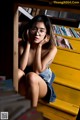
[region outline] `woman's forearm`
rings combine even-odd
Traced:
[[[41,57],[42,45],[39,44],[36,50],[34,63],[34,67],[33,68],[36,73],[40,73],[42,70]]]
[[[21,57],[20,58],[20,67],[23,71],[27,65],[28,61],[29,53],[30,47],[30,43],[28,41],[27,44],[23,53]]]

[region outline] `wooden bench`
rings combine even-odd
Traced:
[[[77,40],[73,39],[68,39],[71,44],[73,48],[73,50],[78,51],[80,51],[80,44],[79,46],[80,42],[80,39],[75,39]]]
[[[38,110],[43,112],[44,116],[46,116],[52,120],[58,120],[56,119],[63,120],[76,120],[77,115],[78,115],[80,104],[80,52],[72,50],[66,49],[65,49],[58,47],[58,51],[56,56],[53,62],[50,67],[51,67],[52,71],[55,73],[56,77],[54,82],[53,85],[57,98],[55,101],[56,102],[52,102],[48,104],[47,104],[41,101],[40,101],[37,110],[38,108]]]
[[[52,63],[51,68],[55,73],[56,74],[55,83],[53,85],[54,88],[58,98],[66,101],[76,105],[80,105],[80,53],[72,50],[58,48],[58,53],[55,58],[53,64]],[[62,97],[63,96],[65,97]]]
[[[47,104],[41,101],[39,103],[37,109],[38,111],[43,113],[43,116],[49,119],[50,120],[76,120],[77,114],[78,116],[79,107],[73,104],[63,101],[59,99],[55,99],[57,100],[54,102],[50,102],[52,103]]]

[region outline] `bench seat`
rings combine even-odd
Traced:
[[[39,111],[44,113],[42,114],[51,120],[58,120],[56,119],[63,120],[76,120],[76,117],[74,117],[78,114],[79,108],[79,106],[66,102],[59,99],[56,99],[55,102],[52,102],[48,104],[43,102],[43,101],[40,100],[37,108],[38,112]]]

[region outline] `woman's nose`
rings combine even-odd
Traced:
[[[39,30],[37,30],[36,33],[36,35],[39,35]]]

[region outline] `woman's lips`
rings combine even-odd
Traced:
[[[40,39],[37,37],[35,37],[35,39]]]

